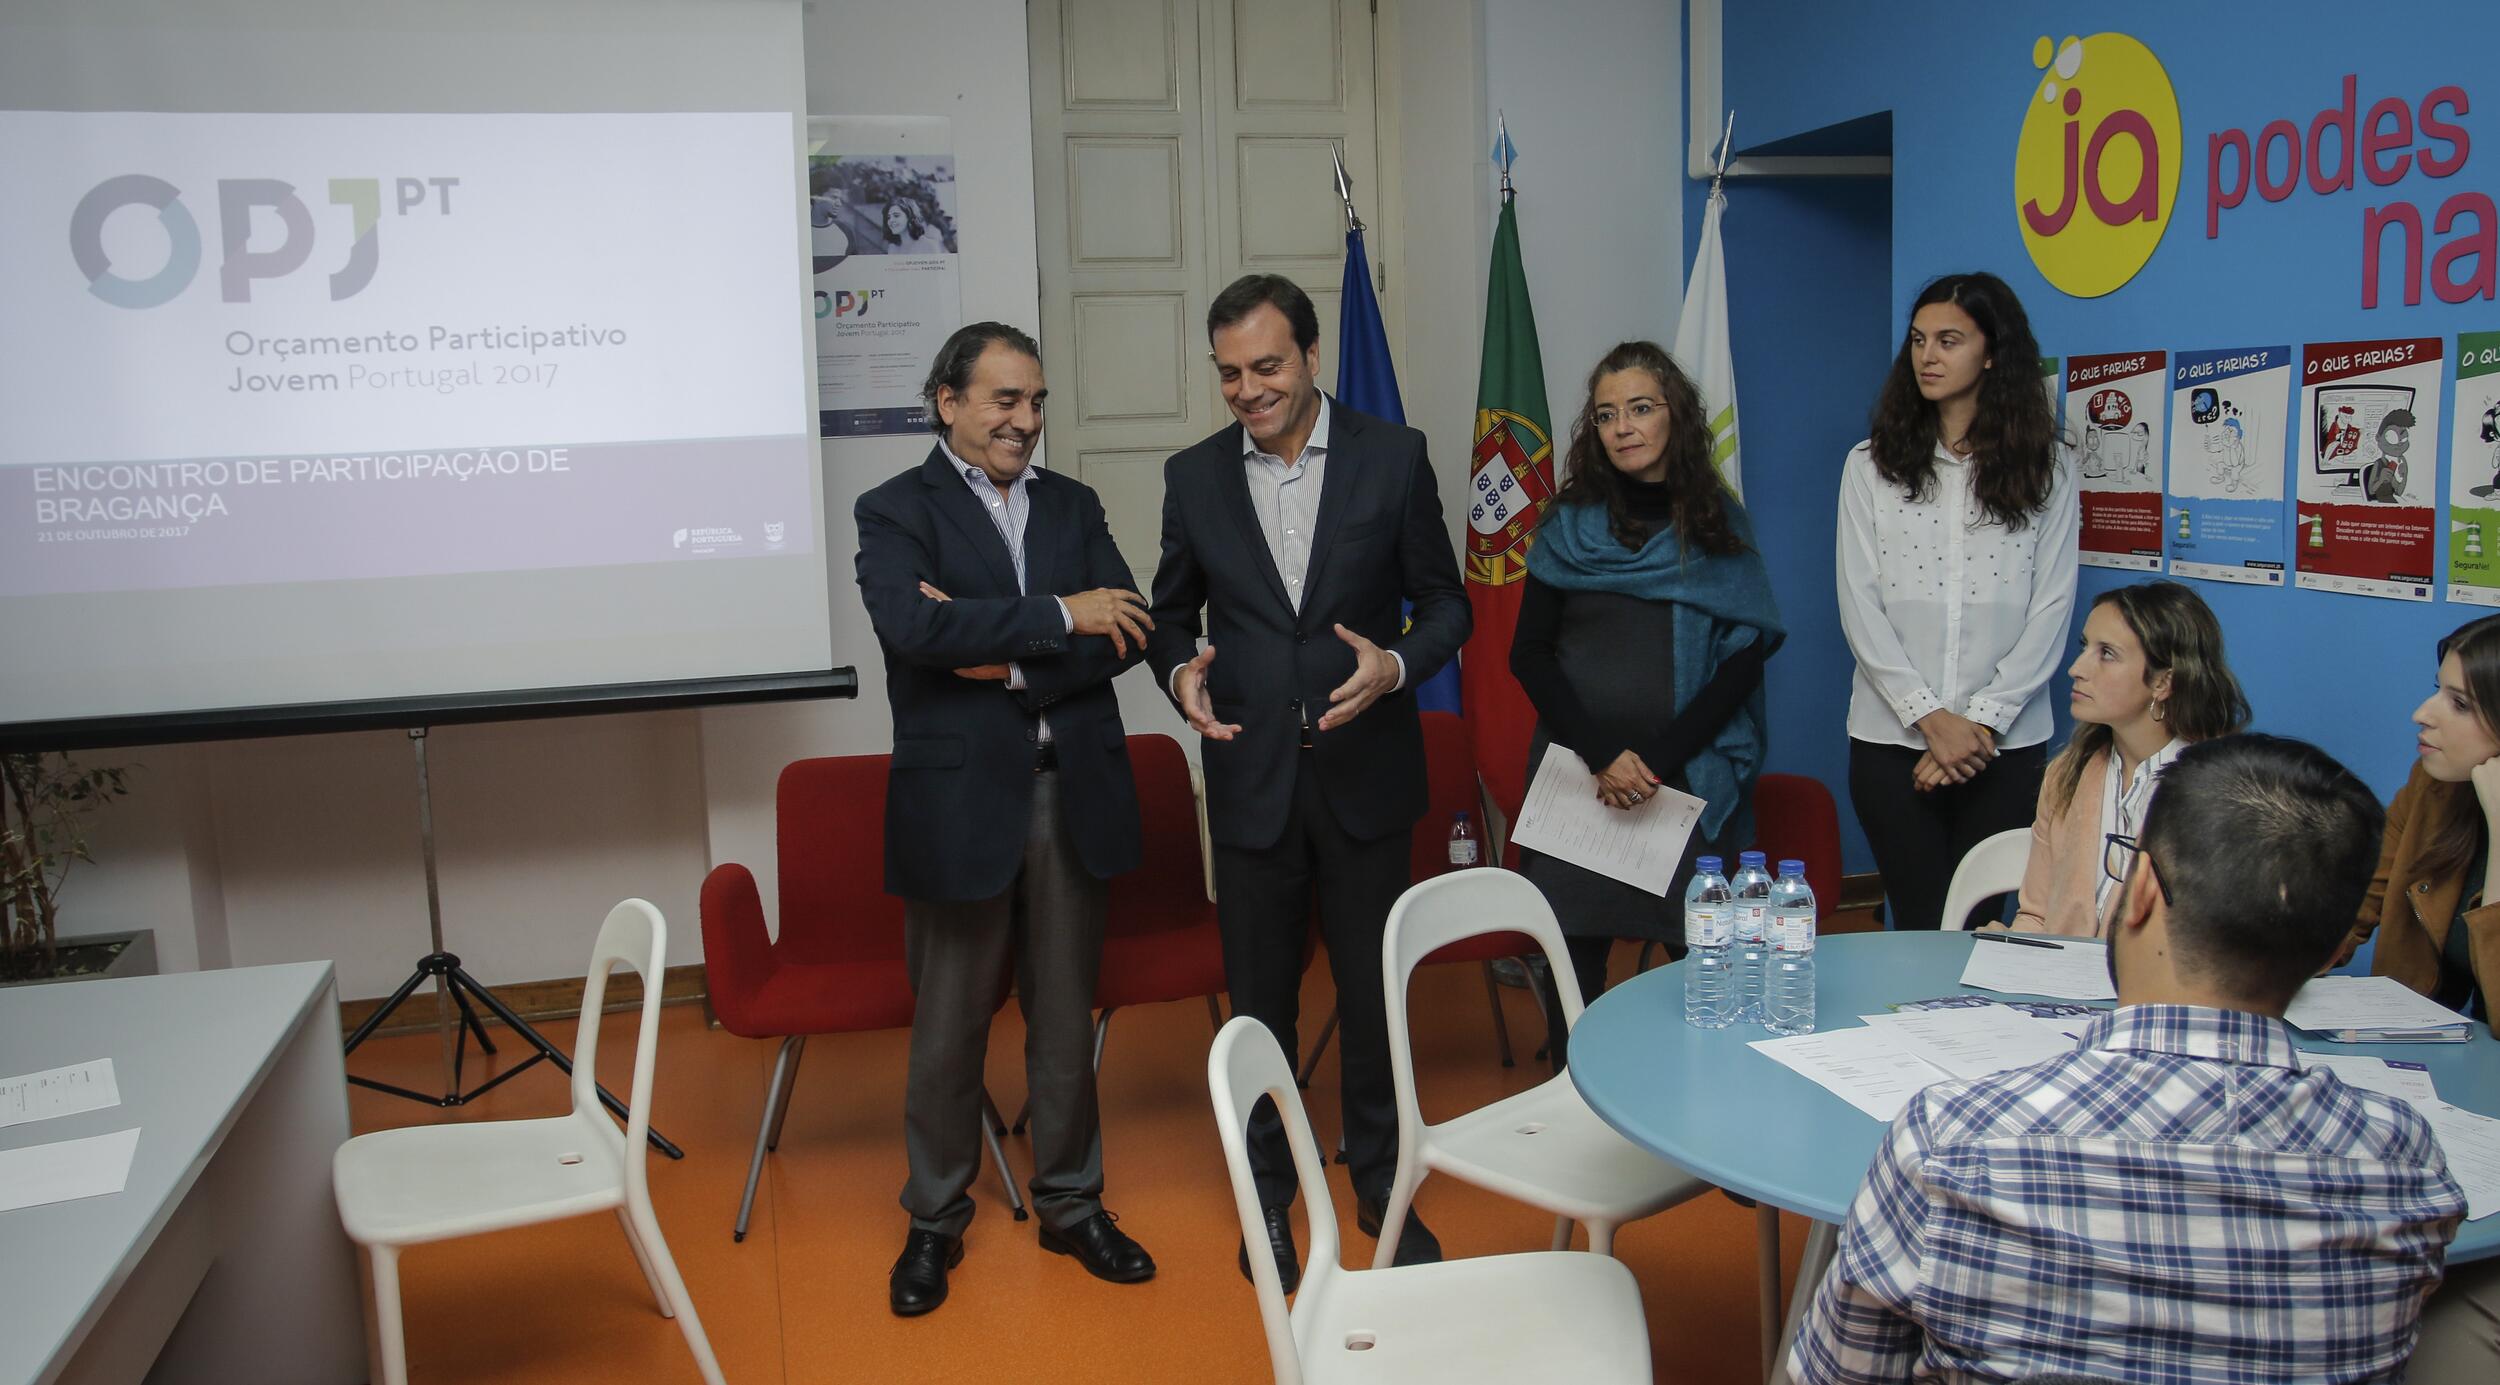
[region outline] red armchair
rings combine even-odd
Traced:
[[[905,964],[903,902],[883,891],[883,814],[889,757],[883,754],[801,760],[786,766],[777,784],[776,809],[780,918],[778,937],[768,937],[755,878],[742,864],[722,864],[707,876],[699,899],[708,987],[713,1010],[726,1030],[743,1037],[782,1039],[732,1235],[743,1242],[766,1153],[777,1148],[796,1075],[809,1036],[909,1027],[915,1003]],[[1029,1215],[1002,1149],[986,1125],[990,1151],[1018,1221]]]

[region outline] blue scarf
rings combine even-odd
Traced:
[[[1529,559],[1529,574],[1564,591],[1609,591],[1672,604],[1673,709],[1686,708],[1727,658],[1759,641],[1767,658],[1786,638],[1746,511],[1730,496],[1726,516],[1743,547],[1730,554],[1685,553],[1672,526],[1660,528],[1637,550],[1627,548],[1612,534],[1603,503],[1558,503],[1549,507],[1537,525]],[[1751,791],[1767,751],[1766,693],[1758,685],[1743,706],[1684,767],[1691,791],[1706,802],[1699,828],[1710,841],[1749,844],[1752,839]],[[1663,774],[1673,767],[1652,766]]]

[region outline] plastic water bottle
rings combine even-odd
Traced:
[[[1778,1035],[1808,1034],[1816,1028],[1815,944],[1818,923],[1816,901],[1804,877],[1802,861],[1782,860],[1769,896],[1772,960],[1764,1001],[1766,1027]]]
[[[1684,965],[1685,1019],[1690,1026],[1712,1029],[1727,1027],[1735,1020],[1731,949],[1733,930],[1733,899],[1719,856],[1701,856],[1685,897],[1685,936],[1688,952]]]
[[[1757,850],[1740,852],[1740,868],[1730,883],[1734,901],[1734,934],[1736,999],[1735,1020],[1745,1023],[1762,1023],[1764,1018],[1763,996],[1769,949],[1767,926],[1772,879],[1766,868],[1766,854]]]
[[[1453,870],[1471,868],[1479,864],[1480,856],[1479,840],[1466,810],[1460,810],[1455,815],[1448,839],[1448,861]]]

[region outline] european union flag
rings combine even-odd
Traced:
[[[1406,418],[1371,277],[1361,227],[1348,230],[1338,343],[1338,386],[1335,397],[1352,409],[1403,424]],[[1455,660],[1415,690],[1420,710],[1460,712],[1460,685]]]

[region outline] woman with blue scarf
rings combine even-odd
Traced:
[[[1598,777],[1597,795],[1612,808],[1630,810],[1664,784],[1694,794],[1707,804],[1668,896],[1662,897],[1548,856],[1525,852],[1524,871],[1549,899],[1563,928],[1584,1000],[1604,990],[1608,953],[1616,938],[1661,942],[1681,954],[1681,894],[1698,854],[1730,854],[1753,841],[1751,798],[1766,748],[1762,665],[1785,637],[1745,510],[1719,481],[1698,390],[1661,347],[1643,340],[1615,346],[1596,366],[1570,440],[1562,489],[1538,525],[1511,653],[1511,668],[1540,717],[1530,751],[1529,778],[1552,744],[1569,749]],[[1566,1059],[1558,1006],[1549,1005],[1551,1061],[1559,1071]]]

